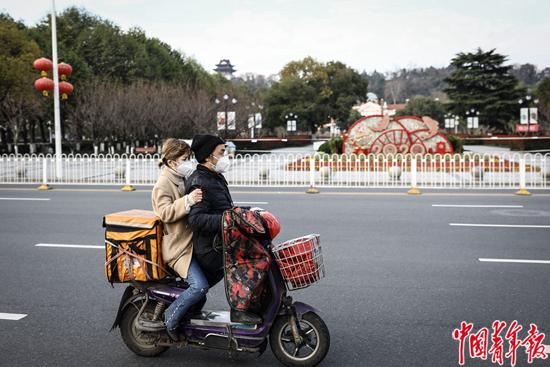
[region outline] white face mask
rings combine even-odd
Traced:
[[[231,163],[228,156],[225,155],[220,158],[213,156],[217,161],[216,166],[215,164],[214,170],[218,173],[222,173],[227,172],[231,164]]]
[[[187,160],[182,162],[178,165],[176,170],[177,174],[186,179],[195,171],[196,167],[194,163],[190,160]]]

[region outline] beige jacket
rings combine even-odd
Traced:
[[[188,195],[182,196],[181,192],[185,191],[183,180],[169,169],[165,167],[158,179],[152,191],[152,204],[153,210],[157,216],[159,216],[164,225],[164,234],[162,242],[162,255],[164,262],[178,273],[181,277],[186,278],[193,251],[192,238],[192,230],[187,220],[187,215],[192,204],[191,199]],[[181,186],[180,191],[177,186]]]

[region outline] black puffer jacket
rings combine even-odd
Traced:
[[[196,171],[190,176],[186,183],[186,194],[197,188],[201,188],[203,192],[203,198],[202,202],[193,205],[188,216],[188,221],[193,230],[193,253],[211,284],[220,280],[223,275],[223,265],[221,247],[222,215],[224,211],[233,207],[233,202],[229,191],[227,182],[223,176],[199,164]],[[217,251],[215,247],[219,248]]]

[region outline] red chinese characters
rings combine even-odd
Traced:
[[[503,339],[500,334],[507,324],[505,321],[496,320],[493,324],[492,328],[493,332],[491,338],[492,342],[492,346],[489,352],[492,357],[491,361],[494,363],[498,363],[499,365],[503,365],[504,359],[504,352]]]
[[[504,357],[510,358],[511,367],[515,366],[516,362],[516,357],[517,349],[521,343],[521,340],[518,341],[518,333],[524,328],[518,324],[515,319],[510,325],[505,337],[509,342],[509,350]]]
[[[478,358],[484,360],[491,356],[491,362],[503,366],[505,358],[509,359],[511,367],[516,366],[518,353],[524,346],[527,357],[527,363],[530,364],[536,359],[547,359],[548,355],[546,354],[543,342],[545,334],[540,332],[535,324],[531,324],[526,337],[522,340],[519,335],[524,328],[515,320],[509,324],[505,321],[495,320],[492,325],[491,331],[486,327],[481,328],[475,333],[473,323],[461,322],[460,328],[453,330],[452,335],[453,339],[459,341],[459,352],[458,361],[459,365],[465,365],[465,361],[466,341],[470,359],[474,359]],[[505,354],[504,339],[508,342],[508,348]],[[504,334],[507,324],[508,328]],[[489,348],[489,341],[492,343]]]
[[[522,345],[526,346],[527,357],[528,359],[528,363],[532,363],[534,359],[545,359],[549,356],[545,353],[545,348],[542,343],[545,337],[545,333],[539,333],[536,324],[530,324],[530,328],[527,337],[522,341]]]

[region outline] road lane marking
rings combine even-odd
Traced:
[[[478,260],[482,262],[492,262],[513,263],[522,263],[541,264],[550,264],[550,260],[538,260],[518,259],[506,259],[486,258],[479,258]]]
[[[97,249],[105,249],[105,246],[87,245],[66,244],[52,244],[40,243],[35,245],[35,247],[43,247],[64,248],[78,248]]]
[[[449,223],[450,226],[474,227],[482,227],[503,228],[550,228],[550,225],[521,225],[511,224],[513,225],[505,224],[482,224],[462,223]]]
[[[0,320],[8,320],[17,321],[22,319],[26,317],[28,315],[26,314],[5,313],[0,313]]]
[[[51,199],[49,198],[18,198],[4,197],[0,197],[0,200],[19,201],[48,201]]]
[[[521,205],[473,205],[463,204],[465,205],[459,204],[432,204],[432,207],[441,207],[462,208],[522,208],[525,206]]]
[[[242,201],[238,201],[240,202],[235,202],[235,204],[242,204],[240,205],[244,204],[257,205],[267,205],[270,203],[266,202],[254,202]]]

